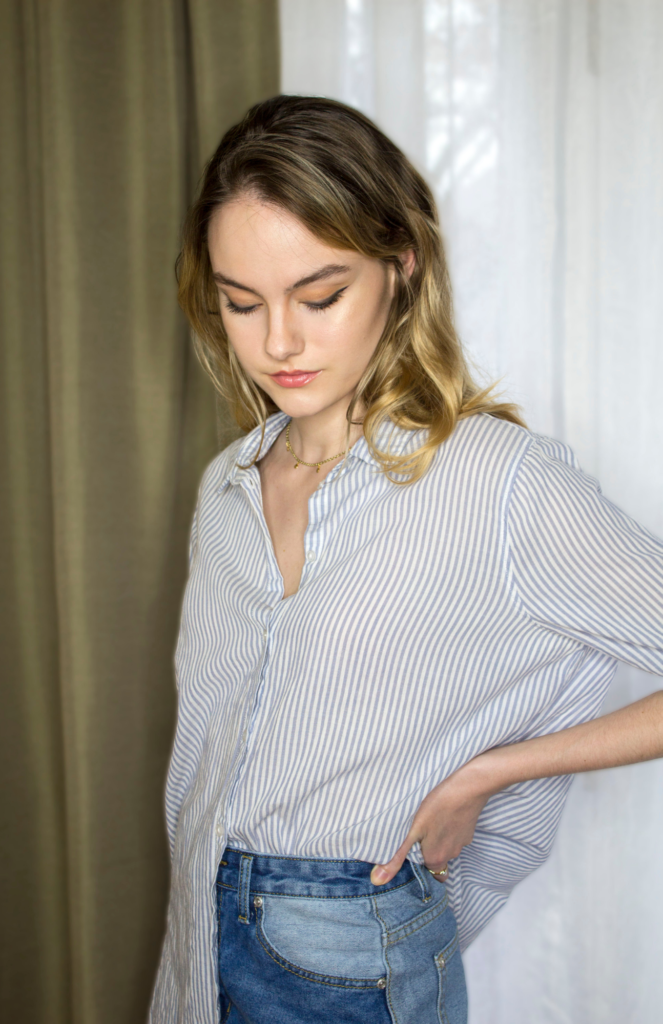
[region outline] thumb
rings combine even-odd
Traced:
[[[383,865],[377,865],[372,869],[370,877],[371,881],[374,885],[383,885],[390,881],[397,875],[405,860],[407,854],[415,842],[419,841],[419,836],[410,832],[404,842],[390,861]]]

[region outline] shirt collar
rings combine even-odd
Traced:
[[[271,447],[290,419],[287,414],[280,412],[268,417],[265,424],[264,437],[261,444],[262,427],[258,426],[247,434],[239,448],[234,460],[229,463],[225,474],[217,488],[221,489],[226,483],[236,484],[244,471],[241,467],[249,466],[260,450],[262,457]],[[404,429],[388,420],[381,425],[376,438],[376,446],[379,450],[388,451],[392,454],[403,454],[407,450],[414,450],[423,440],[421,431]],[[381,464],[370,452],[366,439],[362,436],[352,447],[348,454],[348,459],[358,459],[379,469]]]
[[[272,445],[285,426],[289,419],[285,413],[279,412],[268,417],[265,424],[264,437],[262,437],[262,427],[259,425],[249,432],[243,440],[237,452],[233,461],[229,462],[225,475],[219,484],[219,488],[223,487],[226,483],[237,484],[239,475],[246,471],[240,467],[249,467],[260,450],[263,456]]]

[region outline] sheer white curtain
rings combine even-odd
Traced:
[[[606,493],[651,530],[663,536],[663,4],[659,0],[281,0],[283,91],[333,96],[362,108],[402,146],[435,188],[450,253],[460,331],[477,364],[522,404],[531,427],[570,442],[586,470],[599,478]],[[659,1024],[663,1010],[663,762],[577,777],[550,862],[520,887],[466,955],[473,1024]],[[660,687],[661,680],[623,669],[608,698],[611,709]]]

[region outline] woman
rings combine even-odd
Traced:
[[[460,951],[499,907],[515,883],[547,857],[569,785],[568,773],[662,754],[660,695],[594,723],[617,660],[663,673],[663,545],[605,500],[565,446],[527,431],[515,410],[474,385],[453,326],[450,293],[433,197],[406,157],[361,114],[329,100],[279,96],[255,107],[221,140],[189,216],[179,265],[180,299],[192,325],[203,364],[248,434],[218,456],[204,474],[192,530],[190,568],[177,653],[179,717],[166,797],[173,865],[168,929],[151,1012],[154,1022],[430,1024],[466,1021],[466,997]]]

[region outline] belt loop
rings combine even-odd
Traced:
[[[423,902],[428,902],[431,898],[431,894],[429,886],[429,881],[427,869],[423,866],[413,861],[409,861],[410,865],[415,876],[419,884],[421,892],[421,897]]]
[[[238,885],[238,899],[239,921],[248,924],[250,919],[250,909],[249,905],[250,883],[253,856],[242,854],[240,862]]]

